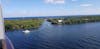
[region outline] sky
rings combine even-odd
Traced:
[[[42,16],[60,16],[75,15],[93,15],[100,14],[100,0],[2,0],[3,14],[4,17],[27,17],[31,16],[35,17]]]

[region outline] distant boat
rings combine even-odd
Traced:
[[[26,33],[30,33],[30,31],[28,30],[26,30],[22,32]]]

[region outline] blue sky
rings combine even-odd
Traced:
[[[34,16],[54,16],[69,15],[87,15],[100,14],[100,0],[2,0],[3,9],[3,13],[4,17],[19,17]]]

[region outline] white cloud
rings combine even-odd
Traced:
[[[81,4],[80,6],[86,7],[93,6],[93,4]]]
[[[65,2],[65,0],[45,0],[46,3],[58,4],[64,4]]]
[[[77,0],[71,0],[74,1],[79,1]]]

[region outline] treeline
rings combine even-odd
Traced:
[[[53,18],[46,20],[52,23],[53,24],[79,24],[84,23],[95,22],[99,22],[100,20],[100,16],[81,16],[83,17],[79,16],[81,17],[71,17],[63,18],[59,18],[53,19]],[[59,23],[58,20],[62,20],[63,21]]]
[[[41,23],[42,25],[43,19],[26,19],[24,20],[6,20],[4,21],[5,25],[5,29],[6,31],[11,30],[26,29],[31,29],[40,27]]]

